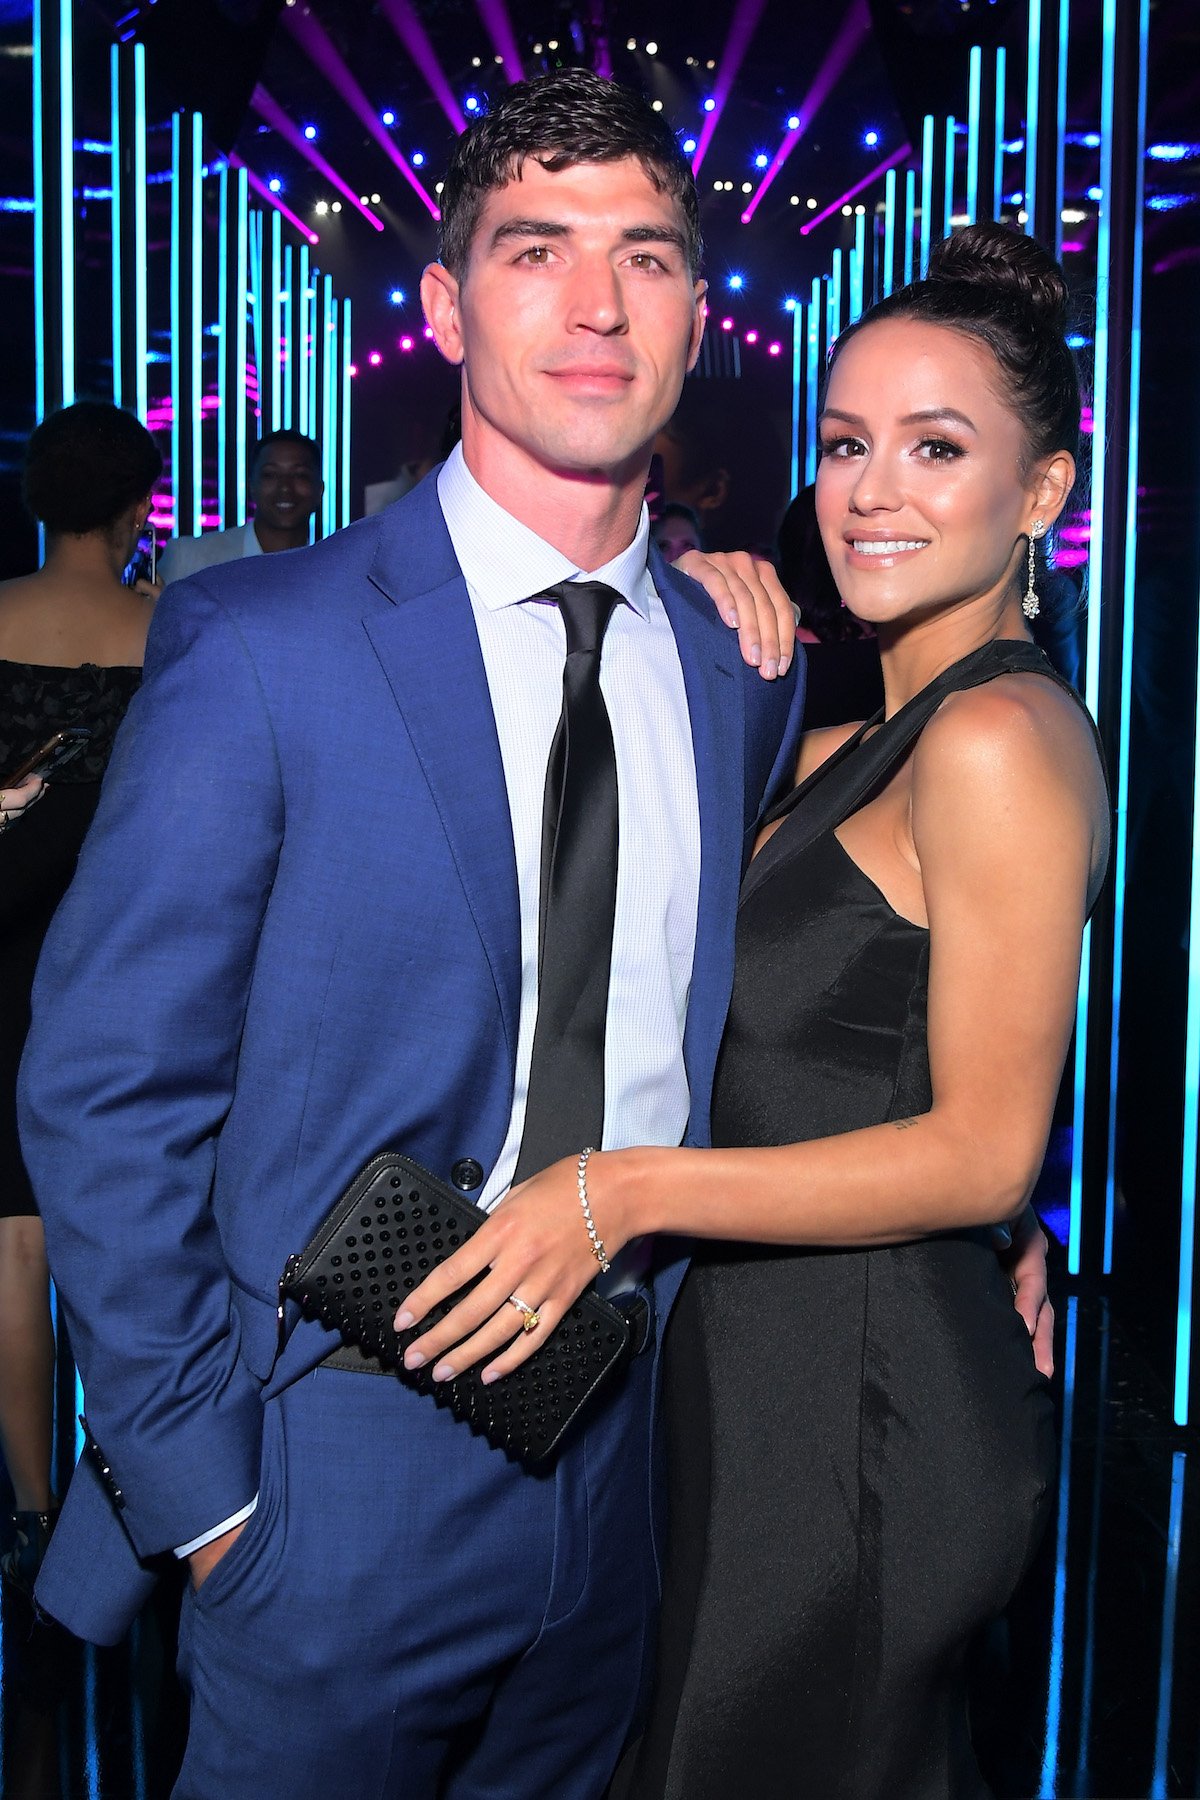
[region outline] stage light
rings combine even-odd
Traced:
[[[752,345],[757,344],[759,335],[757,331],[752,329],[745,333],[745,343]]]
[[[1088,133],[1083,135],[1080,141],[1085,147],[1092,148],[1100,148],[1101,140],[1099,133]]]
[[[478,97],[469,94],[464,101],[466,111],[473,114],[479,110],[480,103]]]
[[[727,317],[722,320],[721,325],[721,329],[728,332],[734,330],[735,320],[731,317]]]
[[[685,155],[691,155],[695,152],[697,145],[697,140],[693,137],[689,136],[682,141],[682,150]]]
[[[444,186],[444,181],[438,181],[435,185],[435,192],[438,196],[442,193]]]
[[[402,352],[411,352],[414,346],[414,341],[411,336],[406,335],[399,340],[399,347]]]
[[[655,99],[652,103],[652,109],[656,112],[661,112],[663,109],[663,101],[660,99]]]
[[[658,44],[654,41],[648,41],[645,46],[646,55],[655,56],[658,51]]]
[[[1063,208],[1060,214],[1061,222],[1069,224],[1076,224],[1084,222],[1088,216],[1085,211],[1075,208]]]
[[[784,302],[784,310],[789,313],[794,313],[799,303],[795,297],[788,297]]]
[[[318,135],[317,129],[314,125],[310,124],[303,127],[303,135],[308,141],[312,141],[316,139]]]
[[[390,110],[384,110],[381,115],[382,123],[386,126],[391,127],[395,125],[396,121],[396,114]]]
[[[772,356],[780,356],[782,348],[781,343],[777,341],[773,341],[768,346],[768,353]]]
[[[330,211],[335,214],[339,213],[342,209],[342,205],[341,201],[335,201],[331,203]]]
[[[706,113],[710,113],[714,111],[716,106],[715,98],[707,97],[703,103],[703,109]]]
[[[713,185],[715,191],[723,191],[724,183],[722,179],[715,180]],[[29,209],[32,210],[32,205]]]
[[[533,46],[533,54],[540,57],[543,53],[543,47],[541,43],[535,43]]]
[[[865,146],[873,148],[877,146],[879,142],[879,133],[875,130],[869,130],[864,134],[863,141]]]
[[[637,49],[637,40],[631,37],[632,38],[627,39],[626,47],[628,51],[635,52]]]
[[[373,192],[370,197],[370,201],[372,205],[379,205],[381,202],[381,195],[377,192]]]
[[[1200,154],[1200,145],[1177,143],[1160,143],[1148,147],[1146,154],[1149,158],[1160,161],[1177,162],[1191,159]]]
[[[418,150],[413,153],[411,160],[413,166],[418,168],[423,166],[425,161],[424,153]]]
[[[1188,204],[1192,196],[1180,193],[1152,195],[1147,202],[1149,209],[1161,212],[1180,209]]]
[[[1024,200],[1024,193],[1019,191],[1014,191],[1007,196],[1008,204],[1018,206],[1022,204]]]
[[[709,70],[714,70],[716,66],[715,59],[708,59],[705,66]]]
[[[753,184],[748,181],[742,184],[742,192],[745,194],[749,194],[753,192]]]
[[[806,201],[806,207],[810,210],[815,210],[817,206],[817,198],[809,196]]]
[[[800,203],[798,195],[792,195],[790,198],[790,204],[796,207]]]
[[[347,374],[351,377],[356,377],[358,374],[358,366],[354,363],[350,363],[347,368]]]
[[[364,207],[369,206],[369,200],[366,194],[360,196],[360,204]]]
[[[1103,189],[1098,186],[1092,186],[1087,189],[1087,197],[1097,203],[1103,199]]]
[[[745,284],[745,279],[743,275],[739,274],[733,274],[728,277],[727,285],[733,291],[738,292],[743,291]]]
[[[474,56],[471,60],[471,66],[475,68],[480,68],[482,65],[482,58],[478,56]]]
[[[322,217],[328,214],[329,210],[329,203],[324,200],[319,200],[315,205],[314,209],[317,215]]]
[[[381,353],[377,351],[372,351],[369,355],[368,360],[371,366],[379,366],[383,359]]]
[[[434,332],[432,326],[426,325],[423,329],[423,335],[426,340],[432,341],[434,337]]]
[[[398,288],[391,289],[389,297],[391,304],[395,306],[400,306],[404,304],[406,297],[404,291]]]
[[[786,122],[788,130],[793,131],[799,130],[801,122],[799,115],[795,114],[790,114]]]
[[[842,215],[846,217],[852,216],[852,207],[848,203],[842,206],[841,211]]]
[[[274,194],[282,193],[283,187],[282,181],[278,176],[269,178],[267,185],[270,192]]]
[[[760,170],[764,169],[768,166],[769,158],[765,153],[759,152],[754,159],[754,166]]]
[[[1067,347],[1076,350],[1086,347],[1089,341],[1087,337],[1079,333],[1073,333],[1066,338]]]
[[[548,40],[547,47],[551,52],[557,51],[559,47],[559,43],[558,40]],[[648,50],[651,47],[647,46]]]

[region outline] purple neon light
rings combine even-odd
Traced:
[[[897,150],[822,211],[813,215],[800,229],[800,234],[806,236],[826,219],[837,211],[890,169],[908,158],[911,153],[911,146],[906,143]]]
[[[731,21],[712,94],[715,104],[712,110],[706,113],[692,162],[693,176],[698,175],[708,148],[755,30],[765,8],[766,0],[738,0]]]
[[[854,0],[833,44],[796,115],[800,122],[796,128],[789,129],[760,183],[741,216],[741,222],[748,225],[762,199],[800,140],[809,129],[813,119],[842,75],[861,37],[871,27],[867,0]]]
[[[422,74],[456,132],[461,133],[465,128],[466,121],[439,62],[431,42],[411,0],[381,0],[381,9],[411,59]]]
[[[506,76],[511,84],[524,79],[524,73],[508,13],[503,0],[476,0],[477,11],[491,38],[496,51],[501,57]]]
[[[413,169],[395,145],[381,120],[313,12],[309,8],[298,5],[284,9],[284,19],[303,50],[360,120],[394,165],[408,182],[435,220],[441,217],[436,203],[426,191]]]
[[[359,197],[313,145],[260,83],[255,89],[251,99],[251,106],[277,134],[290,144],[339,191],[352,206],[378,231],[384,231],[384,223],[369,208],[364,206]]]
[[[228,159],[230,167],[246,169],[248,184],[262,199],[276,210],[312,245],[320,243],[319,234],[297,217],[269,188],[266,182],[247,166],[236,153],[231,153]]]

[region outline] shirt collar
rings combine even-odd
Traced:
[[[437,477],[438,496],[457,560],[474,598],[491,611],[528,599],[556,582],[574,579],[600,580],[615,589],[641,617],[649,618],[650,582],[648,570],[649,516],[643,504],[636,536],[626,549],[597,570],[585,571],[501,507],[476,481],[467,466],[460,445],[456,445]]]
[[[254,525],[253,518],[246,521],[244,529],[244,549],[243,554],[246,556],[263,554],[262,546],[257,537]]]

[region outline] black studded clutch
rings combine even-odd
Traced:
[[[337,1366],[359,1366],[373,1373],[390,1373],[445,1408],[495,1446],[533,1470],[547,1465],[580,1412],[626,1360],[633,1346],[630,1319],[616,1306],[587,1289],[532,1357],[510,1375],[488,1386],[478,1378],[482,1364],[447,1382],[433,1382],[428,1367],[409,1372],[403,1365],[404,1352],[422,1330],[441,1319],[481,1275],[431,1312],[421,1326],[398,1334],[391,1323],[406,1296],[484,1223],[488,1214],[404,1155],[387,1151],[374,1157],[347,1188],[303,1251],[289,1258],[279,1285],[281,1316],[285,1299],[296,1301],[307,1316],[335,1329],[362,1357],[348,1364],[342,1351],[329,1359]]]

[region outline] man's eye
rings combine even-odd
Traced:
[[[550,253],[548,247],[544,245],[533,245],[522,252],[520,260],[524,260],[536,266],[543,266],[549,259]]]
[[[649,252],[635,252],[630,260],[635,267],[646,269],[652,268],[660,269],[665,266],[659,257]]]

